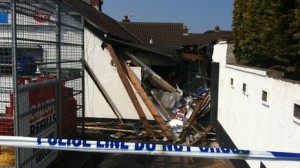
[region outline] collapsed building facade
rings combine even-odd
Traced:
[[[169,131],[170,127],[174,128],[180,133],[184,127],[182,119],[184,119],[187,113],[191,116],[195,107],[200,97],[208,92],[207,88],[200,89],[195,98],[189,95],[184,93],[175,83],[171,83],[167,75],[175,71],[180,61],[176,52],[177,46],[171,51],[176,54],[170,54],[170,46],[156,46],[152,44],[145,43],[114,20],[102,13],[98,12],[101,22],[91,18],[94,17],[96,9],[87,6],[86,11],[91,11],[91,14],[83,14],[87,21],[86,40],[85,44],[91,44],[91,40],[95,46],[87,48],[88,53],[85,55],[90,75],[86,78],[88,89],[86,93],[86,116],[97,121],[107,121],[116,120],[121,124],[114,129],[110,126],[92,127],[96,123],[87,123],[87,129],[105,131],[115,131],[117,135],[111,135],[114,137],[122,135],[131,138],[137,135],[137,139],[144,139],[146,137],[154,137],[154,140],[164,139],[172,143],[179,141],[174,131]],[[127,135],[121,134],[117,132],[128,132],[119,127],[124,123],[127,123],[131,120],[139,120],[138,124],[133,124],[133,134]],[[156,135],[152,130],[154,129],[148,120],[152,120],[162,132]],[[204,106],[208,105],[209,98],[208,97],[199,104],[197,112]],[[197,115],[190,122],[194,123]],[[179,117],[180,120],[169,122]],[[179,25],[179,29],[182,31],[183,27]],[[100,92],[94,92],[100,88]],[[119,31],[115,32],[116,27]],[[202,130],[195,128],[196,131]],[[102,24],[104,22],[111,24]],[[113,28],[107,25],[113,25]],[[100,112],[99,109],[105,109]],[[132,84],[133,88],[128,84]],[[103,99],[101,101],[94,101]],[[181,33],[181,39],[183,34]]]
[[[78,136],[77,127],[83,132],[88,131],[108,132],[109,138],[118,139],[192,145],[201,144],[208,135],[215,135],[209,121],[211,108],[210,102],[209,73],[208,63],[212,54],[211,46],[216,39],[204,44],[183,44],[185,32],[183,24],[165,24],[170,27],[176,25],[178,36],[172,39],[182,44],[156,45],[158,39],[152,33],[149,43],[143,40],[116,21],[87,3],[77,0],[52,1],[28,3],[6,1],[1,3],[1,33],[4,38],[1,42],[1,103],[1,135],[56,137],[70,138]],[[49,166],[58,156],[58,151],[24,149],[16,149],[14,166],[30,167]],[[203,117],[208,118],[203,122]]]

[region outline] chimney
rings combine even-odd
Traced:
[[[153,39],[152,36],[149,42],[149,44],[151,44],[152,46],[153,42]]]
[[[125,15],[123,20],[121,21],[124,22],[130,22],[129,17],[126,15]]]
[[[188,34],[188,30],[189,30],[186,25],[185,27],[184,25],[183,30],[183,35],[187,36]]]
[[[215,26],[215,32],[220,32],[220,28],[217,24],[217,26]]]
[[[90,0],[90,5],[91,5],[96,8],[100,11],[102,12],[102,10],[103,0]]]

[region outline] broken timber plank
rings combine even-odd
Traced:
[[[117,71],[124,86],[135,108],[140,118],[142,124],[146,131],[149,136],[153,136],[154,139],[157,139],[156,138],[152,130],[144,112],[135,94],[133,89],[130,84],[128,80],[121,64],[114,50],[110,44],[107,45],[107,49],[109,52],[111,57],[117,68]]]
[[[137,63],[137,64],[146,69],[146,71],[150,74],[148,78],[150,78],[154,81],[159,85],[160,85],[160,87],[166,91],[173,93],[177,92],[177,90],[171,85],[157,74],[150,68],[138,59],[132,54],[127,51],[125,51],[125,54]]]
[[[140,84],[137,78],[130,68],[122,58],[120,58],[122,65],[132,84],[135,88],[142,99],[149,110],[153,117],[157,123],[161,128],[163,132],[169,141],[172,141],[173,137],[162,118],[156,109],[153,104],[150,100],[148,96]]]
[[[135,130],[121,129],[112,128],[98,127],[86,127],[87,130],[100,131],[111,131],[118,132],[129,133],[133,133],[137,132]],[[162,132],[161,130],[155,130],[152,132],[159,134],[163,133]],[[147,133],[144,131],[142,131],[142,133]]]
[[[123,124],[122,117],[120,113],[110,97],[109,97],[108,93],[107,93],[97,77],[92,70],[88,64],[84,59],[82,62],[82,63],[84,67],[84,68],[91,78],[102,95],[114,113],[120,122]]]
[[[203,139],[205,139],[208,133],[212,128],[212,125],[209,125],[208,127],[204,129],[204,135],[202,135],[196,139],[191,143],[191,146],[193,146],[197,144],[197,143]]]
[[[156,101],[165,113],[168,119],[168,121],[169,121],[175,118],[176,117],[171,116],[170,113],[163,104],[162,102],[157,95],[156,91],[152,90],[151,93]]]
[[[180,135],[177,139],[175,143],[175,144],[179,144],[183,139],[185,139],[187,132],[191,127],[191,126],[195,121],[199,111],[201,111],[202,108],[204,104],[207,100],[209,97],[209,92],[200,100],[199,101],[196,106],[190,117],[187,121]]]
[[[160,77],[161,76],[155,75],[149,75],[148,78],[150,78],[157,84],[165,91],[173,93],[176,93],[177,91],[176,89],[167,82]]]
[[[86,122],[85,125],[88,126],[131,126],[134,124],[128,123],[113,122]]]

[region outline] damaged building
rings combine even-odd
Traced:
[[[102,24],[96,20],[91,20],[89,15],[83,15],[86,19],[88,24],[85,36],[87,40],[92,40],[95,47],[89,47],[85,56],[88,67],[94,74],[87,77],[88,87],[86,94],[86,101],[87,117],[100,119],[104,121],[108,119],[114,119],[118,118],[118,123],[127,123],[131,120],[141,120],[138,123],[133,125],[133,135],[143,135],[137,139],[144,136],[156,139],[164,138],[169,141],[176,142],[176,137],[175,132],[169,130],[170,127],[174,127],[177,131],[183,128],[183,122],[178,123],[168,122],[174,119],[180,115],[181,118],[185,118],[185,113],[183,106],[189,106],[195,108],[197,104],[192,98],[187,99],[184,103],[179,104],[184,93],[181,89],[169,83],[168,73],[165,73],[166,70],[171,71],[175,69],[178,63],[178,59],[176,59],[176,50],[179,46],[175,46],[172,50],[175,54],[171,54],[164,46],[157,47],[152,44],[145,43],[118,23],[104,14],[99,12],[102,22],[104,20],[110,23],[114,27],[108,27],[109,24]],[[162,132],[158,135],[150,123],[151,119]],[[112,126],[108,128],[94,127],[89,129],[109,130]],[[127,132],[119,128],[116,135],[111,135],[120,137],[120,132]],[[206,97],[205,102],[200,103],[199,108],[203,108],[204,104],[209,100]],[[90,6],[86,6],[89,12],[93,10]],[[95,92],[98,88],[102,88],[102,92]],[[91,44],[91,41],[86,41],[85,44]],[[191,108],[189,116],[194,111]],[[115,33],[116,28],[121,29]],[[133,84],[134,90],[129,84]],[[174,107],[177,102],[178,108]],[[190,122],[194,122],[196,117]],[[206,89],[203,94],[208,92]],[[105,33],[100,31],[106,30]],[[182,26],[178,27],[182,30]],[[98,84],[94,83],[98,80]],[[174,113],[172,111],[173,107],[177,109],[173,109]],[[101,100],[100,103],[96,100]]]
[[[77,0],[70,0],[52,1],[42,3],[30,4],[20,2],[16,3],[17,11],[13,11],[11,2],[1,2],[1,12],[7,14],[7,23],[1,23],[1,33],[5,38],[1,43],[1,84],[6,85],[1,91],[1,121],[3,128],[0,135],[36,136],[72,138],[89,131],[107,134],[106,138],[117,140],[127,140],[173,144],[197,145],[202,144],[208,139],[215,141],[215,132],[213,127],[210,123],[211,103],[210,84],[210,66],[212,51],[212,47],[223,35],[217,36],[206,33],[202,34],[205,41],[199,42],[192,42],[193,34],[189,34],[186,27],[181,23],[137,23],[126,21],[120,23],[101,12],[99,4],[95,7],[83,1]],[[16,160],[17,165],[23,165],[31,167],[47,166],[58,157],[58,152],[51,151],[26,149]],[[14,24],[9,22],[16,12],[20,17]],[[18,29],[14,29],[17,37],[12,37],[11,26],[17,23]],[[39,163],[35,163],[36,156],[41,156]],[[139,32],[151,32],[144,37]],[[19,41],[18,45],[12,46],[12,41]],[[28,127],[27,120],[33,125]],[[22,125],[18,125],[18,121],[22,121]],[[51,92],[46,94],[42,91]]]

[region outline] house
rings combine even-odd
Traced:
[[[142,42],[146,44],[150,44],[156,46],[160,46],[171,47],[175,49],[179,48],[182,46],[183,42],[183,23],[172,23],[150,22],[132,22],[127,18],[129,17],[125,16],[122,22],[118,22],[128,30],[137,36]]]
[[[166,137],[170,141],[174,140],[163,119],[155,111],[145,91],[143,96],[140,81],[146,79],[165,90],[173,93],[178,91],[150,68],[162,68],[175,66],[177,62],[174,57],[160,48],[153,45],[155,39],[152,39],[152,44],[145,44],[137,37],[111,18],[83,1],[77,0],[60,0],[33,4],[17,2],[18,22],[10,23],[8,18],[16,15],[11,15],[14,11],[6,15],[1,15],[1,20],[5,25],[1,25],[2,41],[10,45],[0,52],[9,58],[16,58],[8,62],[4,62],[3,67],[9,64],[10,68],[4,69],[4,75],[15,75],[8,80],[4,78],[5,87],[14,89],[13,93],[6,94],[3,109],[4,116],[2,122],[10,125],[1,131],[7,135],[12,135],[14,126],[11,118],[15,113],[17,117],[15,136],[32,136],[51,137],[64,135],[70,132],[75,132],[78,121],[84,129],[85,119],[106,120],[117,120],[121,123],[125,120],[130,120],[140,121],[144,127],[147,135],[155,140],[154,134],[150,128],[148,120],[155,120],[161,128],[163,134],[160,138]],[[57,151],[44,150],[20,149],[17,162],[20,167],[45,167],[58,157]],[[200,109],[204,108],[210,102],[207,93],[206,98],[196,106]],[[10,3],[1,2],[1,10],[5,11],[13,9]],[[14,23],[20,28],[15,30]],[[17,67],[12,64],[17,60]],[[16,47],[12,41],[18,43]],[[33,64],[37,67],[28,66]],[[131,83],[135,88],[131,88]],[[18,60],[19,57],[24,59]]]
[[[120,67],[117,68],[116,56],[125,55],[124,51],[138,58],[142,57],[148,61],[149,65],[163,66],[175,64],[173,57],[148,46],[143,45],[141,41],[114,20],[83,1],[77,0],[64,0],[60,1],[40,1],[33,3],[10,1],[0,2],[0,80],[1,86],[0,91],[0,135],[7,135],[42,137],[55,137],[72,138],[76,135],[77,125],[82,126],[86,118],[116,120],[140,120],[144,123],[154,119],[150,112],[134,89],[128,94],[119,76],[118,72]],[[53,150],[29,149],[17,150],[17,158],[11,161],[13,166],[15,162],[18,167],[46,167],[58,157],[58,152]],[[132,65],[131,69],[140,80],[142,77],[142,67]],[[164,81],[159,76],[149,72],[148,77],[155,76],[157,83]],[[130,65],[134,64],[126,56],[125,61]],[[143,112],[143,116],[135,111],[137,109]],[[17,16],[15,23],[12,16]],[[87,67],[86,73],[82,67]],[[18,10],[13,10],[15,5]],[[127,82],[127,88],[131,84]],[[135,97],[134,104],[132,97]],[[140,107],[135,106],[140,103]]]
[[[154,47],[148,45],[144,45],[139,38],[138,38],[113,19],[86,3],[78,0],[75,1],[71,0],[63,0],[64,3],[81,13],[85,20],[85,59],[90,68],[103,86],[108,98],[113,100],[114,105],[117,112],[117,116],[123,119],[131,119],[135,120],[140,119],[132,102],[120,78],[115,64],[112,60],[111,52],[107,50],[107,45],[111,45],[114,49],[117,55],[121,55],[125,56],[125,51],[132,53],[137,58],[149,67],[158,66],[156,67],[173,66],[177,64],[173,57],[158,50]],[[87,118],[106,119],[116,119],[116,114],[98,89],[93,80],[86,73],[85,80],[86,89],[85,94],[85,102],[86,116]],[[142,106],[145,112],[147,119],[153,120],[153,118],[144,104],[135,91],[135,95],[139,98],[139,102]],[[136,66],[132,68],[136,75],[141,80],[142,76],[141,67]]]
[[[205,77],[210,76],[210,65],[211,59],[213,46],[218,40],[223,39],[227,40],[232,39],[232,31],[224,31],[219,29],[217,30],[209,30],[202,34],[193,33],[189,33],[187,27],[182,23],[173,23],[151,22],[133,22],[129,20],[128,16],[125,16],[123,20],[119,23],[127,29],[134,34],[145,44],[150,44],[166,52],[176,56],[180,61],[175,72],[175,74],[180,77],[176,80],[178,85],[182,87],[184,83],[188,83],[197,76],[201,76]]]
[[[136,37],[140,39],[143,44],[161,51],[170,55],[177,60],[177,64],[167,67],[166,65],[165,67],[151,66],[152,69],[158,73],[164,78],[169,80],[172,84],[173,83],[176,71],[177,71],[179,62],[177,50],[178,48],[182,47],[183,33],[183,23],[172,23],[150,22],[131,22],[128,17],[129,16],[124,16],[124,18],[120,24],[135,35]]]
[[[233,45],[223,41],[214,46],[212,69],[212,93],[213,113],[212,118],[216,127],[218,139],[222,147],[264,151],[274,151],[299,153],[300,146],[298,142],[300,135],[300,110],[300,85],[299,81],[290,80],[282,77],[283,73],[275,71],[244,66],[234,64]],[[291,161],[266,161],[268,160],[254,161],[251,160],[241,161],[236,160],[232,162],[238,167],[255,167],[259,168],[266,167],[299,167],[300,163]]]
[[[233,39],[233,32],[231,31],[225,30],[221,30],[218,26],[213,30],[208,30],[203,33],[187,33],[183,38],[183,43],[186,45],[190,44],[191,45],[196,45],[203,46],[212,43],[212,42],[215,43],[219,41],[224,41],[231,42]]]

